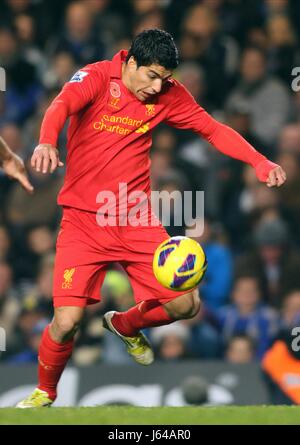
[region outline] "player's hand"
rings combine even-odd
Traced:
[[[62,167],[65,165],[60,161],[59,157],[59,153],[57,149],[50,144],[39,144],[35,149],[31,159],[31,166],[38,172],[42,172],[45,174],[49,172],[53,173],[57,167]]]
[[[13,179],[18,180],[25,190],[31,193],[35,190],[34,189],[32,185],[29,181],[24,164],[23,160],[18,156],[15,154],[13,154],[10,159],[3,161],[2,166],[3,169],[6,174]]]
[[[284,184],[287,178],[286,174],[282,167],[266,159],[261,162],[257,165],[255,169],[257,177],[261,182],[265,182],[268,187],[272,187],[276,186],[278,187]]]

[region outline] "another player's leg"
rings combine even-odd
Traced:
[[[39,381],[37,388],[25,399],[18,403],[17,408],[34,408],[51,406],[55,400],[57,395],[57,386],[63,371],[72,353],[74,340],[73,339],[83,315],[84,309],[80,307],[56,307],[55,314],[52,322],[44,331],[39,349],[38,379]]]
[[[158,300],[147,300],[142,302],[125,312],[117,312],[111,311],[105,314],[104,319],[104,326],[112,332],[116,334],[126,343],[128,351],[138,363],[145,365],[151,364],[154,358],[152,349],[148,340],[140,330],[145,328],[156,327],[172,323],[177,320],[193,318],[200,311],[200,301],[198,289],[194,290],[185,294],[181,295],[165,304],[161,304]]]

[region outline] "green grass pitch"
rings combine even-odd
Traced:
[[[49,408],[24,410],[12,408],[5,409],[5,408],[0,409],[0,424],[6,424],[23,425],[27,424],[36,425],[44,425],[48,424],[61,425],[85,425],[89,424],[100,425],[184,425],[262,425],[300,425],[300,407],[292,406],[233,406],[211,407],[166,407],[144,408],[129,406],[101,406],[90,408]]]

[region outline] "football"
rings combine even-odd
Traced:
[[[172,290],[177,291],[189,290],[197,286],[203,278],[207,267],[207,262],[205,253],[200,244],[190,238],[182,236],[176,236],[168,239],[159,245],[155,252],[153,260],[153,269],[156,279],[165,287]]]

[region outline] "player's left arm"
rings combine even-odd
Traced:
[[[282,167],[266,158],[265,156],[260,153],[241,136],[241,135],[231,128],[215,120],[216,124],[215,129],[205,137],[213,146],[226,155],[250,164],[255,170],[257,178],[262,182],[266,183],[268,187],[279,186],[283,185],[286,180],[286,174]]]
[[[239,134],[234,130],[226,125],[221,123],[216,120],[197,104],[191,95],[179,82],[175,82],[172,93],[173,98],[167,114],[166,123],[177,128],[193,130],[207,140],[218,150],[224,154],[231,157],[249,164],[255,169],[256,175],[259,180],[266,183],[268,187],[281,186],[286,180],[286,174],[282,167],[267,159],[264,155],[260,153]]]
[[[0,166],[8,176],[19,181],[23,188],[29,192],[33,192],[33,187],[30,183],[26,172],[23,160],[18,156],[10,149],[5,141],[0,137]]]

